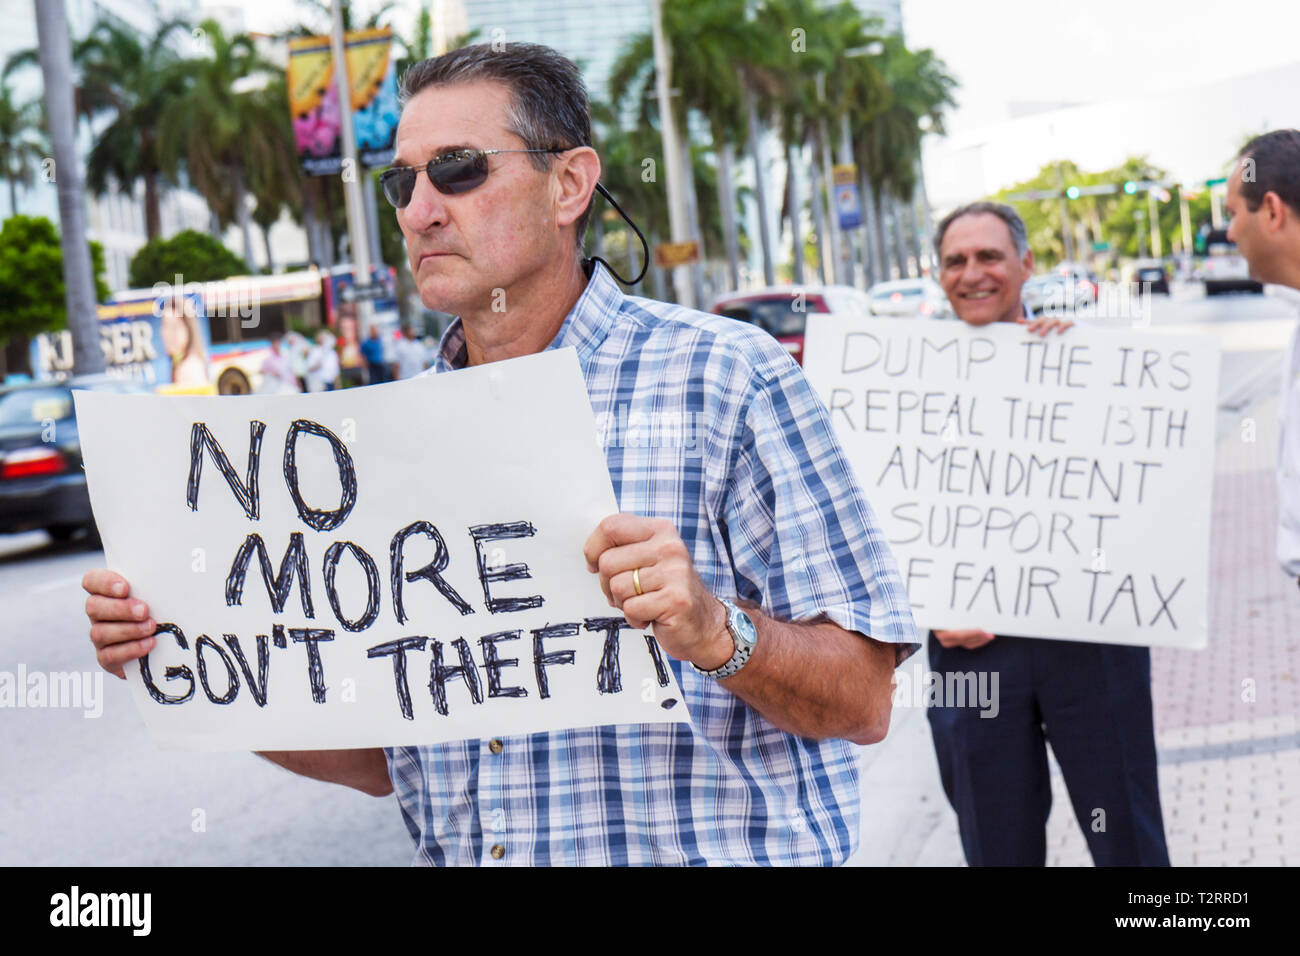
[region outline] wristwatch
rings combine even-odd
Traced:
[[[718,668],[711,670],[702,669],[692,663],[692,667],[703,676],[720,679],[732,676],[742,668],[750,658],[758,636],[756,628],[751,618],[733,603],[724,599],[720,599],[726,613],[726,627],[732,638],[735,650],[730,659]]]

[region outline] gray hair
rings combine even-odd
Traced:
[[[962,206],[950,212],[937,226],[934,239],[935,253],[939,255],[942,241],[949,226],[958,219],[968,215],[981,214],[991,214],[1001,219],[1008,228],[1018,255],[1023,258],[1029,249],[1026,226],[1016,211],[1009,205],[987,201],[979,201]]]
[[[462,47],[412,65],[402,76],[398,98],[403,107],[419,92],[429,86],[484,81],[500,82],[510,90],[511,98],[506,127],[530,149],[565,149],[592,145],[589,102],[586,88],[576,63],[547,46],[523,42],[495,43]],[[591,211],[590,203],[576,223],[577,243],[580,250]],[[527,156],[537,170],[550,169],[552,154],[534,153]]]

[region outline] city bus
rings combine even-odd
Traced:
[[[133,380],[164,393],[240,395],[255,392],[261,387],[261,367],[269,349],[269,335],[298,329],[310,334],[321,327],[355,337],[356,328],[348,328],[346,317],[353,309],[353,277],[350,265],[323,271],[312,269],[279,275],[233,277],[212,282],[169,285],[119,292],[97,308],[107,374]],[[66,330],[34,337],[30,355],[34,379],[66,379],[73,367],[72,335]],[[395,328],[399,319],[395,294],[396,273],[390,266],[372,267],[371,297],[374,303],[374,320],[383,331]]]

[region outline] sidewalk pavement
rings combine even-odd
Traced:
[[[1201,651],[1152,648],[1152,680],[1160,794],[1171,861],[1174,866],[1300,865],[1300,587],[1282,573],[1275,560],[1277,401],[1272,397],[1245,410],[1239,427],[1228,431],[1218,444],[1212,514],[1208,649]],[[862,764],[863,820],[860,846],[849,865],[965,865],[955,816],[942,790],[928,724],[923,708],[895,706],[887,741],[865,749]],[[1058,768],[1052,758],[1053,804],[1047,827],[1048,866],[1088,866],[1092,863]],[[904,665],[914,682],[927,665],[923,650]]]

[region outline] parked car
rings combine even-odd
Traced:
[[[1081,263],[1065,261],[1058,264],[1051,270],[1051,274],[1071,280],[1075,286],[1074,297],[1080,307],[1095,304],[1098,298],[1100,289],[1098,276],[1091,268]]]
[[[1163,262],[1159,260],[1139,260],[1134,267],[1132,280],[1137,294],[1149,293],[1153,294],[1160,293],[1166,295],[1170,294],[1168,275]]]
[[[881,316],[901,317],[905,316],[946,317],[953,315],[951,307],[946,296],[939,284],[929,278],[895,280],[878,283],[872,286],[868,293],[872,313]]]
[[[801,365],[807,314],[870,315],[869,299],[863,292],[851,286],[829,285],[789,285],[762,288],[751,292],[731,292],[715,299],[710,308],[712,312],[755,324],[777,338]]]
[[[1202,229],[1202,236],[1206,253],[1200,272],[1206,296],[1236,292],[1262,294],[1264,285],[1250,278],[1248,264],[1236,245],[1228,239],[1226,230]]]
[[[1090,285],[1074,276],[1051,273],[1031,277],[1022,288],[1022,303],[1034,313],[1060,314],[1071,313],[1096,302],[1096,293]]]
[[[69,540],[80,528],[96,534],[83,467],[72,392],[75,388],[123,393],[147,393],[147,389],[132,382],[105,376],[84,376],[61,382],[37,382],[17,386],[0,393],[0,533],[12,533],[43,528],[57,541]]]

